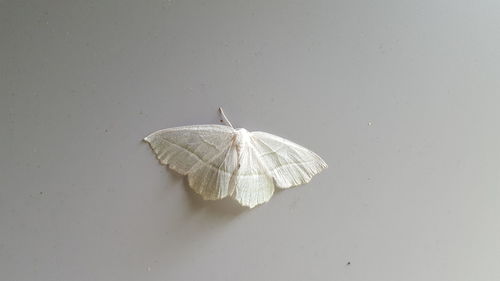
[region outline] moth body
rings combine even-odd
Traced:
[[[245,149],[249,144],[250,146],[250,139],[251,137],[250,132],[243,128],[239,128],[234,130],[235,138],[234,145],[235,145],[238,156],[238,164],[241,165],[240,160],[242,158],[242,154]]]

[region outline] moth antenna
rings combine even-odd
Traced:
[[[230,127],[234,128],[230,121],[229,121],[222,108],[223,107],[219,107],[219,111],[221,115],[224,120]]]

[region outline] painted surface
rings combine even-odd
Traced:
[[[499,106],[500,72],[499,1],[178,1],[4,1],[0,1],[0,280],[108,280],[324,280],[487,281],[500,279],[500,224],[499,215],[500,153]],[[271,201],[248,212],[229,200],[206,203],[186,187],[186,180],[158,164],[142,137],[160,128],[219,122],[217,107],[223,106],[235,127],[270,132],[303,145],[321,155],[330,166],[307,185],[275,194]]]

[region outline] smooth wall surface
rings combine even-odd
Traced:
[[[22,281],[27,280],[325,280],[486,281],[500,279],[500,191],[500,92],[500,3],[496,1],[195,1],[181,0],[151,1],[25,1],[1,0],[0,13],[0,280]],[[252,210],[237,207],[232,201],[204,202],[187,188],[186,180],[160,165],[142,138],[154,130],[181,125],[218,123],[217,107],[223,106],[235,126],[265,131],[291,139],[319,153],[330,167],[314,178],[310,184],[276,193],[269,203]]]

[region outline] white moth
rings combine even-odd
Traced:
[[[198,125],[170,128],[157,131],[147,136],[144,140],[149,143],[161,164],[167,165],[176,172],[188,176],[188,182],[191,188],[206,200],[213,200],[220,199],[230,196],[242,205],[252,208],[270,200],[276,187],[281,188],[287,188],[309,182],[313,176],[327,167],[326,163],[315,153],[301,146],[283,138],[264,132],[250,132],[243,128],[234,129],[220,107],[220,113],[229,126],[223,125]]]

